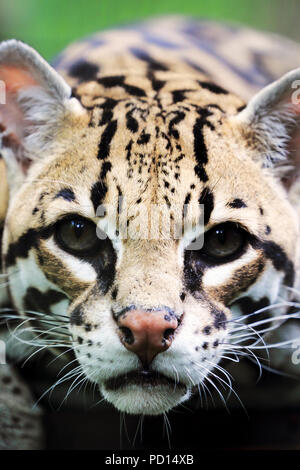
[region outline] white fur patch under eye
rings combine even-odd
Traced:
[[[58,247],[54,241],[52,237],[51,239],[45,241],[45,247],[55,255],[59,255],[60,260],[66,267],[70,271],[70,275],[78,279],[83,282],[94,282],[97,277],[95,269],[87,262],[81,260],[67,253]]]
[[[208,287],[215,287],[220,286],[229,281],[230,281],[232,275],[236,270],[245,266],[253,261],[257,258],[257,251],[252,248],[251,247],[245,255],[238,259],[234,261],[213,267],[209,268],[205,273],[202,278],[203,286]]]
[[[26,259],[18,260],[18,275],[12,274],[11,279],[11,287],[19,281],[21,281],[22,286],[26,289],[32,286],[38,287],[42,291],[46,291],[49,287],[49,282],[37,264],[36,259],[32,251],[31,251]],[[12,271],[16,270],[16,267],[12,267]]]
[[[50,289],[58,290],[56,286],[48,280],[37,264],[34,254],[31,252],[26,259],[19,259],[16,265],[8,269],[10,290],[16,306],[21,312],[23,309],[23,305],[22,300],[28,288],[33,287],[37,288],[40,292],[45,292]]]
[[[282,278],[284,277],[284,273],[276,271],[273,267],[271,262],[268,260],[267,265],[268,269],[265,269],[265,271],[260,277],[257,282],[250,287],[247,293],[253,300],[258,300],[267,295],[270,301],[270,303],[274,303],[277,299],[279,293],[280,287],[282,284]]]
[[[246,296],[251,298],[253,302],[258,301],[267,296],[270,304],[278,304],[278,307],[274,307],[274,309],[269,311],[272,315],[277,316],[285,313],[286,307],[282,303],[285,299],[287,295],[287,290],[285,289],[283,293],[283,299],[279,299],[280,289],[282,283],[282,279],[284,274],[279,272],[274,269],[270,261],[268,261],[267,266],[264,272],[257,281],[247,290]],[[240,317],[243,313],[240,308],[239,304],[233,304],[230,308],[234,318]],[[242,295],[235,299],[235,301],[241,298],[246,294],[242,294]]]
[[[54,304],[51,306],[51,310],[54,315],[66,315],[67,310],[69,305],[69,301],[67,299],[63,299],[65,300],[62,300],[56,304]]]

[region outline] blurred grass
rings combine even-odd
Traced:
[[[52,57],[71,41],[114,25],[131,22],[151,16],[166,14],[181,14],[243,23],[258,28],[282,33],[300,40],[300,29],[297,24],[300,12],[300,0],[294,0],[133,0],[0,0],[0,31],[1,39],[15,37],[29,43],[48,59]]]

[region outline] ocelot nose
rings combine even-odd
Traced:
[[[130,351],[134,352],[140,359],[144,367],[148,367],[151,363],[157,354],[167,350],[171,346],[174,336],[175,331],[178,326],[178,321],[175,314],[163,310],[159,311],[148,311],[140,309],[134,309],[126,312],[119,317],[117,322],[119,327],[119,333],[122,344]]]

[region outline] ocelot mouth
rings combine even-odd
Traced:
[[[149,370],[136,370],[128,373],[120,375],[116,377],[110,379],[105,382],[105,389],[111,391],[115,391],[127,386],[134,385],[146,388],[166,385],[167,386],[175,388],[186,388],[186,385],[176,381],[158,372]]]
[[[107,380],[100,385],[100,390],[106,400],[115,406],[120,411],[135,415],[158,415],[164,413],[190,398],[190,390],[187,385],[176,381],[157,371],[149,370],[137,369]]]

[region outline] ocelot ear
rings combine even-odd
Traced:
[[[239,126],[248,145],[254,149],[255,158],[261,160],[263,165],[273,167],[287,188],[288,190],[300,174],[300,68],[288,73],[278,80],[269,85],[263,89],[251,99],[247,106],[234,118],[235,123]]]
[[[10,189],[17,186],[26,173],[32,161],[48,156],[60,128],[69,116],[84,112],[77,98],[71,98],[71,89],[63,79],[36,51],[27,45],[17,40],[10,40],[0,43],[0,152],[6,163],[8,179]]]

